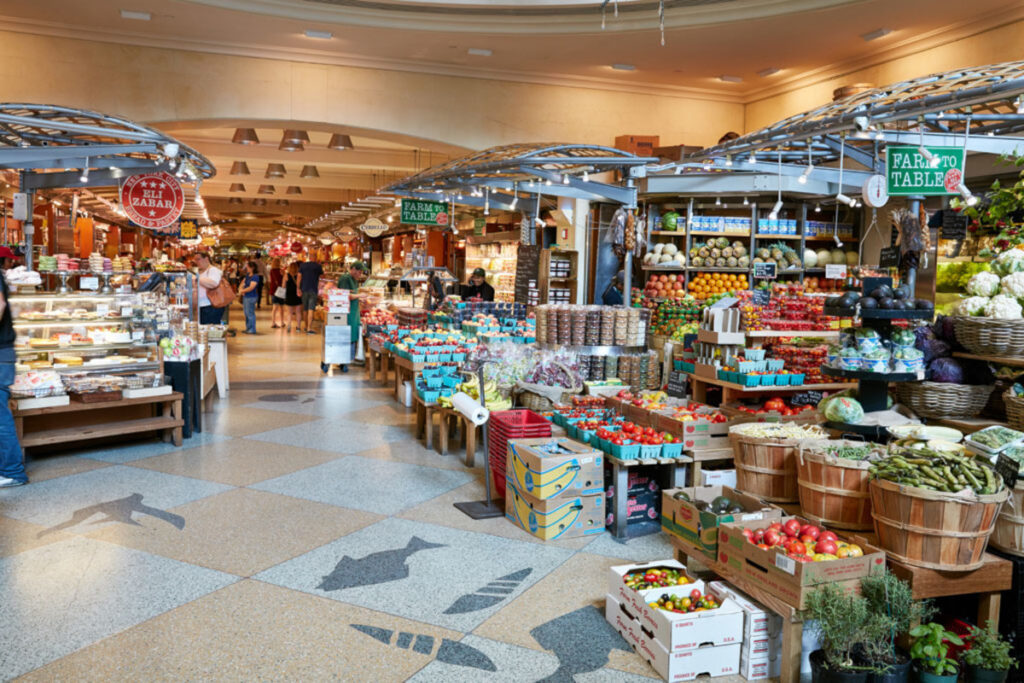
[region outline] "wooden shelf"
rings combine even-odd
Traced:
[[[962,352],[954,352],[952,356],[972,360],[976,360],[1016,367],[1024,367],[1024,357],[1006,356],[994,356],[978,355]]]
[[[793,391],[826,391],[846,389],[852,387],[853,383],[826,383],[797,385],[748,387],[735,383],[727,382],[723,380],[706,378],[687,373],[691,380],[717,386],[734,391],[756,393],[771,393]]]
[[[184,423],[182,418],[162,417],[153,417],[119,421],[84,427],[58,428],[30,432],[21,439],[21,445],[25,448],[121,435],[153,431],[163,431],[182,427]],[[119,402],[113,401],[108,403],[88,404],[71,404],[76,406],[93,405],[101,407],[108,407]]]
[[[746,268],[712,267],[693,267],[691,266],[686,269],[701,272],[714,272],[737,273],[749,273],[750,269]]]
[[[689,235],[696,236],[723,237],[751,237],[751,232],[718,232],[696,231],[690,231]]]
[[[66,405],[15,411],[15,417],[26,417],[59,413],[76,412],[116,407],[123,407],[153,403],[163,403],[183,399],[183,394],[179,392],[153,397],[147,397],[132,399],[123,399],[116,401],[89,403],[72,402]]]
[[[802,235],[793,235],[787,234],[783,235],[761,234],[757,234],[754,236],[758,239],[773,240],[798,240],[802,239]]]
[[[681,236],[685,237],[688,233],[685,231],[651,231],[650,235],[671,236]]]
[[[688,269],[685,267],[671,267],[649,266],[641,266],[641,270],[648,271],[684,272]]]

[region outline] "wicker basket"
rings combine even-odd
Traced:
[[[873,528],[869,489],[869,462],[850,460],[829,455],[825,450],[830,446],[864,446],[863,442],[826,440],[802,443],[797,453],[798,476],[798,490],[802,515],[816,523],[851,530],[869,530]]]
[[[520,380],[516,385],[518,392],[518,400],[520,405],[536,412],[544,412],[552,409],[557,404],[543,394],[532,390],[533,387],[550,389],[549,386],[532,384]],[[563,371],[566,375],[574,381],[573,387],[564,389],[558,404],[571,404],[571,397],[582,392],[583,384],[575,381],[575,376],[569,368],[561,363],[555,362],[554,365]]]
[[[1005,552],[1018,556],[1024,557],[1024,480],[1020,480],[1011,493],[1012,499],[1010,505],[1004,505],[997,518],[990,541],[991,545]]]
[[[1013,395],[1009,390],[1003,393],[1003,399],[1008,425],[1012,429],[1024,431],[1024,397],[1020,397]],[[1024,513],[1024,509],[1020,510]]]
[[[869,487],[878,545],[899,561],[916,566],[945,571],[969,571],[982,566],[985,548],[996,524],[998,514],[1009,494],[1005,489],[997,494],[964,496],[897,484],[891,481],[875,479],[871,481]]]
[[[950,418],[976,417],[985,406],[991,393],[994,389],[994,385],[969,385],[925,381],[919,382],[902,383],[897,386],[898,399],[920,417],[937,419]]]
[[[797,484],[797,451],[803,439],[784,439],[748,436],[734,429],[730,429],[729,437],[733,448],[737,482],[736,488],[769,502],[784,503],[797,503],[799,499]]]
[[[973,354],[991,356],[1019,355],[1024,345],[1024,320],[1012,320],[961,316],[954,319],[954,327],[957,342]]]

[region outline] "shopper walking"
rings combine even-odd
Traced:
[[[285,327],[284,299],[281,295],[285,293],[284,291],[278,292],[283,286],[284,272],[281,266],[281,262],[280,258],[273,258],[269,272],[269,285],[268,290],[270,294],[272,307],[272,330]]]
[[[259,277],[259,281],[257,287],[257,309],[260,309],[264,299],[263,295],[268,276],[265,258],[259,257],[255,260],[256,268],[256,273]],[[268,292],[268,303],[269,301],[269,290]]]
[[[256,311],[259,295],[259,285],[260,279],[256,262],[250,261],[245,264],[245,275],[239,292],[242,297],[242,301],[246,327],[244,334],[256,335]]]
[[[0,275],[0,488],[12,487],[26,484],[28,480],[22,457],[22,451],[10,406],[10,387],[15,377],[15,358],[14,343],[16,337],[12,322],[12,315],[9,304],[9,289],[4,275]],[[7,246],[0,246],[0,267],[5,271],[11,267],[15,255]]]
[[[209,295],[210,291],[218,288],[224,275],[222,270],[212,265],[209,255],[204,252],[197,252],[193,260],[198,272],[199,308],[199,324],[220,324],[223,318],[223,314],[226,307],[216,307],[212,305]]]
[[[307,334],[315,334],[312,328],[313,317],[317,304],[320,279],[323,274],[323,269],[315,252],[311,252],[307,261],[299,265],[299,286],[301,297],[302,316]]]
[[[349,265],[349,272],[340,276],[336,284],[339,289],[350,290],[350,309],[347,321],[351,334],[351,358],[355,360],[356,356],[361,324],[360,318],[359,303],[363,296],[356,293],[361,281],[365,280],[367,269],[366,265],[361,261],[356,261]],[[340,368],[342,372],[348,372],[348,364],[342,364]]]
[[[301,299],[298,288],[299,266],[297,262],[294,261],[288,266],[285,278],[285,284],[286,292],[284,304],[287,310],[288,323],[286,332],[292,332],[292,323],[294,322],[296,332],[300,331],[300,325],[301,319],[300,315]]]

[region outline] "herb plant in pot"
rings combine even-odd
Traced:
[[[970,648],[963,655],[967,683],[1003,683],[1006,679],[1010,668],[1018,663],[1010,654],[1012,645],[1000,637],[991,621],[989,621],[986,629],[971,627],[969,640]]]
[[[867,601],[859,595],[848,593],[834,584],[823,584],[809,595],[803,619],[816,621],[822,648],[811,653],[812,683],[866,683],[870,668],[855,660],[855,652],[862,646],[869,618]]]
[[[861,579],[861,594],[867,602],[869,613],[861,655],[865,663],[873,669],[868,683],[903,683],[908,680],[911,664],[910,656],[895,645],[898,636],[909,631],[912,624],[929,620],[935,611],[930,602],[913,600],[910,585],[888,571]]]
[[[910,634],[914,639],[910,652],[919,683],[956,683],[958,675],[958,667],[956,661],[947,657],[949,644],[963,645],[963,641],[955,634],[947,630],[940,624],[933,622],[919,625],[911,630]]]

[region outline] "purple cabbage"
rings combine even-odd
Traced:
[[[937,382],[964,384],[966,375],[963,365],[956,359],[948,357],[941,357],[934,360],[929,366],[931,373],[931,380]]]
[[[958,345],[955,334],[955,321],[953,317],[940,314],[932,325],[932,329],[937,337],[948,344],[953,348],[957,348]]]
[[[915,329],[915,347],[924,353],[924,362],[927,364],[936,359],[945,358],[951,356],[951,348],[949,344],[938,337],[931,326],[923,326]]]

